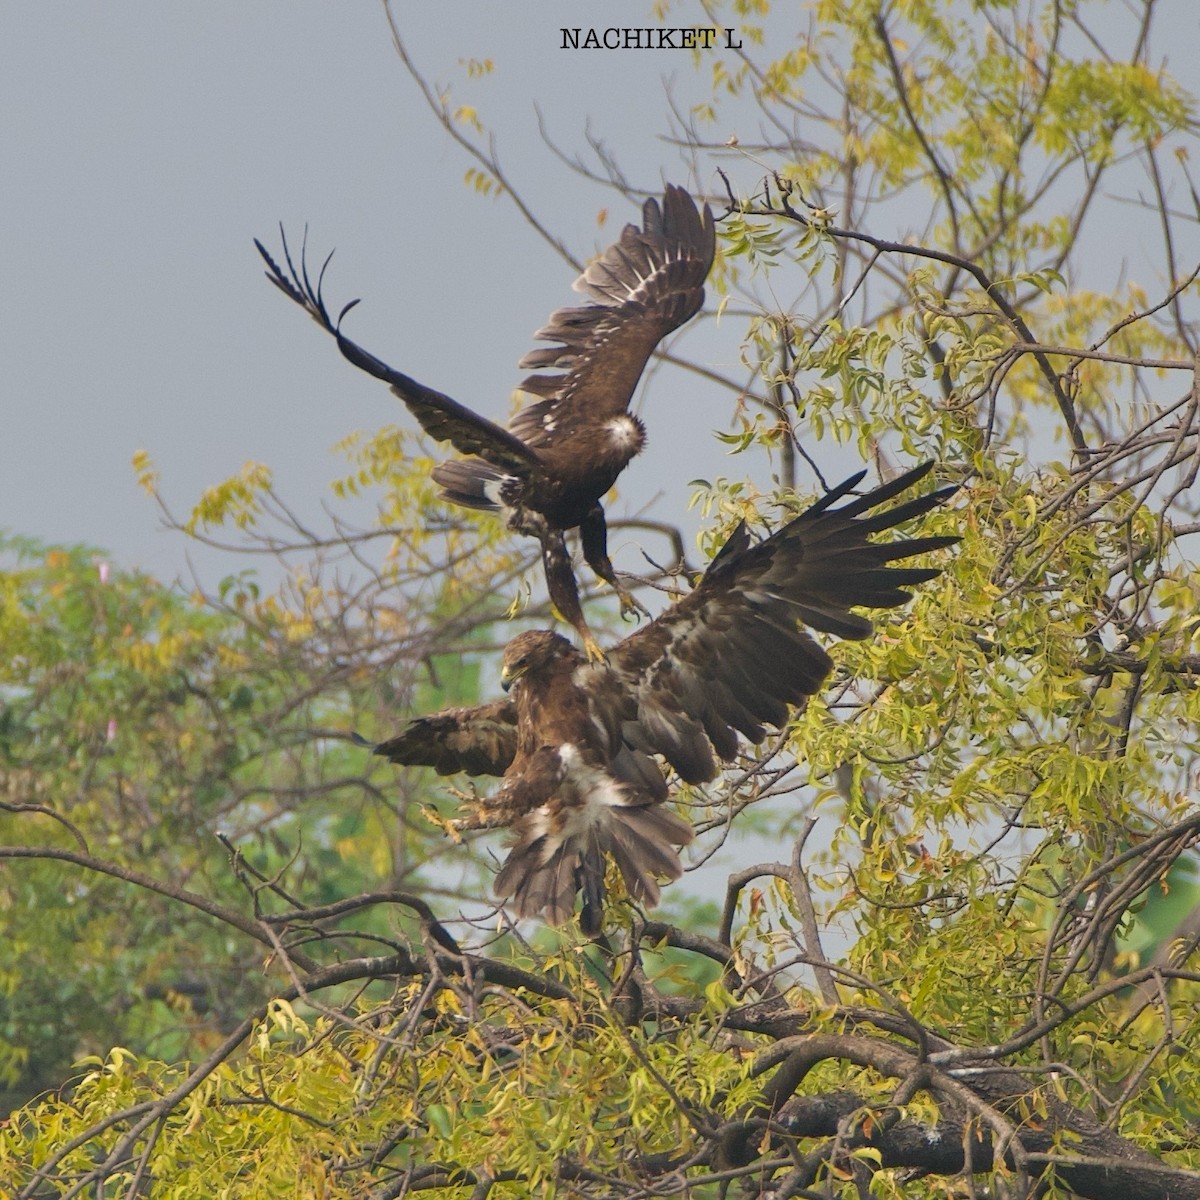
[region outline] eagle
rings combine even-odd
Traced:
[[[467,456],[442,463],[431,472],[443,498],[457,505],[501,513],[510,529],[539,539],[550,599],[559,615],[575,628],[590,659],[600,662],[604,655],[584,619],[564,531],[578,529],[584,557],[595,574],[614,588],[626,618],[646,610],[618,580],[607,552],[607,524],[601,500],[646,441],[645,425],[627,409],[648,359],[660,341],[695,315],[704,303],[704,284],[715,255],[715,226],[709,205],[700,210],[685,188],[667,184],[662,200],[648,198],[642,208],[642,225],[626,224],[619,237],[573,283],[590,303],[556,310],[534,337],[554,344],[526,353],[517,366],[534,371],[518,387],[538,399],[521,407],[505,428],[393,368],[351,341],[341,330],[342,320],[358,301],[351,301],[333,320],[321,294],[325,265],[313,284],[302,253],[298,270],[283,238],[284,271],[256,238],[270,281],[335,337],[342,354],[354,365],[389,384],[427,434]]]
[[[566,639],[547,629],[521,632],[503,652],[501,680],[508,697],[476,707],[458,707],[410,721],[397,736],[373,746],[374,752],[398,764],[431,766],[440,773],[502,776],[498,790],[476,802],[473,813],[448,823],[453,832],[508,826],[514,842],[495,880],[495,892],[525,917],[542,913],[552,925],[568,921],[582,892],[580,922],[585,934],[597,934],[601,924],[606,857],[614,861],[630,897],[650,907],[660,900],[659,879],[673,881],[683,873],[678,850],[692,840],[692,826],[664,805],[670,790],[660,759],[686,784],[706,784],[738,753],[740,737],[756,744],[819,691],[834,664],[810,630],[853,641],[868,638],[874,625],[852,608],[894,609],[912,598],[905,589],[938,576],[940,568],[890,565],[953,544],[958,537],[942,534],[873,543],[870,538],[929,512],[957,489],[946,486],[880,509],[929,474],[928,462],[863,495],[847,498],[866,472],[848,479],[762,541],[753,544],[744,522],[734,529],[692,592],[613,648],[604,662],[591,662]]]

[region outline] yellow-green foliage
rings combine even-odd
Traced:
[[[704,1011],[694,1021],[650,1033],[621,1024],[574,953],[547,965],[576,990],[577,999],[549,1000],[521,994],[488,996],[467,1018],[459,992],[446,989],[431,999],[421,985],[398,989],[390,1004],[347,1012],[339,1019],[301,1017],[293,1004],[275,1000],[249,1038],[244,1052],[196,1082],[157,1129],[145,1166],[167,1195],[361,1197],[364,1176],[396,1177],[414,1165],[448,1163],[446,1186],[425,1194],[452,1197],[460,1185],[449,1163],[474,1162],[495,1178],[520,1178],[513,1195],[556,1195],[557,1160],[567,1154],[590,1170],[620,1179],[629,1169],[631,1155],[677,1154],[694,1141],[696,1123],[739,1110],[754,1094],[748,1059],[730,1058],[713,1043],[720,1015]],[[20,1188],[78,1129],[102,1122],[149,1092],[162,1097],[185,1083],[186,1071],[118,1049],[86,1063],[69,1102],[46,1100],[0,1131],[0,1185]],[[68,1177],[86,1172],[118,1146],[126,1127],[122,1125],[57,1160],[54,1171]],[[131,1165],[108,1176],[115,1187],[129,1185]]]

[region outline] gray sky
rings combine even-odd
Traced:
[[[187,5],[124,1],[60,5],[0,4],[8,34],[0,51],[0,200],[4,285],[0,298],[5,430],[0,449],[0,526],[55,542],[90,542],[170,580],[192,554],[209,585],[238,561],[202,553],[161,528],[156,508],[135,484],[129,458],[138,447],[151,451],[177,513],[250,458],[269,464],[288,500],[311,513],[342,466],[329,450],[347,432],[410,419],[386,388],[344,364],[331,341],[264,282],[251,238],[275,245],[279,220],[298,236],[307,221],[316,254],[338,248],[327,289],[333,302],[364,298],[348,327],[355,339],[412,375],[498,418],[506,415],[519,359],[551,309],[572,301],[572,270],[500,200],[481,198],[462,184],[468,158],[438,128],[396,55],[381,5],[292,0]],[[479,109],[496,130],[505,166],[576,255],[591,254],[637,212],[613,207],[605,229],[596,228],[596,212],[613,198],[557,163],[538,137],[534,101],[541,100],[552,135],[571,151],[583,148],[586,124],[618,150],[633,182],[652,185],[663,179],[694,184],[677,150],[663,143],[666,74],[694,97],[708,85],[681,52],[587,54],[559,49],[561,23],[587,20],[593,6],[541,2],[510,6],[462,1],[409,7],[403,35],[423,70]],[[727,401],[679,371],[656,378],[647,411],[652,449],[626,475],[617,513],[661,495],[653,515],[672,520],[684,514],[690,477],[732,468],[708,433],[728,421]],[[642,0],[606,5],[605,20],[645,23]],[[468,84],[460,59],[494,58],[494,76]],[[687,451],[665,444],[668,413],[687,429]],[[687,348],[706,358],[700,331]]]

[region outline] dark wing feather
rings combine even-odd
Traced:
[[[558,344],[529,352],[518,364],[523,368],[559,370],[562,374],[532,374],[521,383],[523,390],[544,399],[523,408],[509,423],[512,433],[533,447],[556,438],[573,425],[600,424],[625,411],[651,353],[662,338],[692,317],[704,302],[703,286],[715,254],[715,225],[708,205],[701,212],[685,189],[668,184],[661,204],[654,198],[644,202],[642,228],[627,224],[617,241],[585,269],[573,286],[590,297],[590,304],[556,310],[535,336]]]
[[[515,705],[509,700],[505,699],[481,706],[453,708],[410,721],[398,735],[374,746],[373,752],[401,765],[420,765],[432,767],[441,775],[463,772],[469,775],[504,775],[516,753],[517,738]]]
[[[334,337],[343,356],[358,368],[389,384],[425,431],[436,440],[450,442],[460,453],[478,456],[522,478],[538,473],[540,460],[536,454],[509,430],[486,419],[448,396],[427,387],[389,366],[345,336],[340,329],[342,319],[359,301],[352,301],[342,309],[336,320],[331,317],[322,294],[323,276],[329,262],[327,257],[314,284],[309,273],[303,248],[298,269],[293,260],[281,228],[286,272],[256,238],[255,244],[267,265],[267,278],[281,291],[302,308],[324,329]]]
[[[601,714],[620,713],[626,740],[642,752],[662,754],[686,782],[704,782],[716,776],[718,758],[730,759],[737,750],[736,731],[757,743],[768,726],[783,727],[790,706],[800,707],[820,688],[832,668],[831,659],[804,627],[850,639],[865,639],[874,629],[870,620],[849,610],[853,607],[894,608],[912,598],[905,588],[937,577],[938,568],[895,567],[889,564],[957,542],[953,536],[923,537],[874,545],[867,538],[920,516],[945,500],[956,488],[943,488],[879,512],[873,511],[923,478],[933,466],[926,463],[864,496],[835,508],[862,476],[847,481],[761,543],[750,547],[744,528],[739,526],[692,593],[611,651],[607,666],[582,666],[575,675]]]
[[[461,459],[452,459],[437,465],[431,470],[431,479],[440,486],[442,498],[453,504],[485,511],[498,511],[502,506],[504,493],[507,483],[518,487],[522,478],[503,470],[476,456]]]

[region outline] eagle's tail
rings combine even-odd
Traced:
[[[460,506],[489,511],[498,511],[506,507],[501,492],[505,483],[513,481],[513,477],[508,475],[500,469],[480,458],[470,457],[451,460],[440,464],[431,471],[432,480],[440,486],[442,499]]]
[[[542,914],[551,925],[561,925],[574,914],[576,893],[582,893],[581,930],[590,937],[601,932],[606,856],[614,859],[630,897],[652,908],[660,899],[659,879],[677,880],[683,869],[676,848],[688,844],[694,836],[690,823],[660,805],[643,803],[607,807],[588,829],[562,838],[547,833],[543,821],[524,821],[517,824],[518,840],[495,879],[495,892],[502,898],[511,897],[520,917]]]

